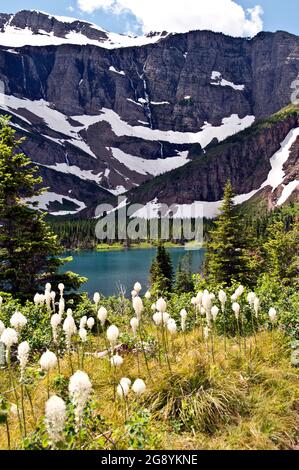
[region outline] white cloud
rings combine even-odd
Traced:
[[[144,33],[154,31],[183,32],[200,29],[207,29],[228,34],[232,36],[253,36],[263,29],[263,25],[262,16],[263,12],[262,7],[258,5],[253,8],[245,10],[233,0],[77,0],[78,6],[82,12],[91,13],[98,9],[102,9],[116,15],[130,13],[134,15]]]

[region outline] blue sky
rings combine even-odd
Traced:
[[[0,0],[0,12],[15,12],[21,9],[35,9],[49,12],[53,14],[76,17],[91,21],[99,25],[108,30],[123,33],[130,31],[138,33],[142,33],[142,28],[132,13],[113,14],[111,11],[103,11],[103,9],[97,9],[91,13],[78,9],[78,0],[10,0],[9,2]],[[279,1],[271,0],[234,0],[245,9],[259,5],[263,8],[264,12],[262,16],[263,24],[263,30],[269,31],[284,30],[299,35],[299,4],[298,0],[284,0]],[[193,2],[200,4],[205,2],[205,0],[193,0]],[[148,0],[149,5],[153,0]],[[177,0],[182,3],[184,0]],[[162,5],[164,0],[160,0]],[[141,0],[135,0],[137,3]],[[86,0],[87,5],[89,0]],[[160,29],[159,27],[154,29]]]

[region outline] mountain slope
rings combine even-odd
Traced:
[[[161,34],[140,38],[129,38],[104,31],[94,25],[77,20],[57,17],[34,11],[22,11],[14,15],[0,14],[0,79],[5,86],[0,98],[0,113],[9,113],[19,134],[28,137],[23,149],[40,167],[52,198],[55,193],[59,202],[62,196],[73,199],[79,210],[104,201],[107,196],[120,194],[173,169],[182,167],[202,149],[215,144],[248,127],[256,120],[266,117],[289,103],[293,84],[299,73],[299,37],[283,32],[262,33],[251,39],[230,37],[207,31],[195,31],[184,34]],[[219,183],[201,193],[205,201],[219,196]],[[247,192],[253,185],[244,181],[235,189]],[[223,168],[223,180],[231,173]],[[61,204],[62,213],[67,212]]]
[[[229,177],[237,196],[235,199],[236,203],[242,203],[246,201],[264,199],[268,209],[281,205],[291,198],[295,200],[299,200],[299,106],[289,106],[267,119],[256,123],[248,129],[234,136],[198,155],[194,156],[194,160],[183,167],[156,178],[136,189],[131,191],[126,194],[128,202],[142,204],[147,206],[137,214],[144,217],[158,208],[160,204],[192,205],[195,200],[203,203],[204,216],[209,217],[215,216],[221,200],[225,183]]]

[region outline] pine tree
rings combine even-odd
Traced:
[[[157,254],[154,260],[150,269],[151,279],[151,284],[159,293],[170,292],[172,288],[173,276],[173,271],[171,259],[169,254],[166,250],[163,244],[159,242],[157,250]]]
[[[189,252],[179,260],[178,267],[176,273],[175,292],[179,294],[186,292],[192,292],[194,289],[194,282],[192,278],[192,260],[191,253]]]
[[[288,231],[286,229],[284,221],[275,220],[267,229],[267,239],[263,245],[263,270],[268,273],[269,277],[276,280],[281,283],[287,285],[299,285],[299,254],[298,250],[299,242],[299,222],[295,222],[293,226],[287,224]]]
[[[27,200],[40,195],[45,191],[41,188],[42,178],[36,175],[38,169],[32,165],[31,160],[23,153],[19,149],[24,139],[16,140],[15,132],[10,126],[10,122],[8,116],[0,119],[0,268],[0,289],[12,293],[16,296],[22,298],[30,297],[39,290],[43,288],[45,283],[49,281],[53,283],[64,282],[66,289],[78,288],[84,279],[73,273],[59,274],[57,269],[67,261],[57,257],[62,252],[57,240],[57,236],[53,234],[44,220],[44,215],[35,208],[31,208]]]
[[[234,196],[230,180],[225,186],[224,195],[224,199],[220,209],[220,214],[215,222],[215,227],[210,234],[210,239],[207,245],[207,252],[205,266],[205,273],[209,281],[218,284],[225,284],[230,285],[233,280],[243,282],[248,279],[248,274],[249,265],[241,226],[238,214],[234,205],[233,196]]]

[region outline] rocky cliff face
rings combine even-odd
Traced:
[[[4,85],[4,95],[0,107],[3,113],[10,113],[19,133],[29,137],[23,148],[40,167],[50,194],[48,202],[44,200],[45,208],[49,208],[50,202],[57,193],[56,207],[73,199],[74,211],[103,200],[110,194],[118,194],[140,185],[158,175],[183,166],[191,159],[190,151],[197,143],[197,151],[215,144],[251,125],[254,121],[270,115],[290,102],[292,84],[299,74],[299,38],[284,32],[260,34],[251,40],[234,38],[206,31],[197,31],[184,34],[163,34],[140,38],[128,38],[106,32],[89,23],[57,17],[37,12],[23,11],[15,15],[0,14],[0,79]],[[207,201],[219,200],[223,182],[231,175],[239,194],[248,192],[262,180],[268,168],[271,151],[276,149],[284,132],[277,130],[278,134],[262,136],[266,141],[251,143],[252,147],[232,148],[212,163],[201,162],[201,178],[190,177],[186,185],[180,180],[179,201],[187,203],[195,196]],[[162,192],[167,200],[174,200],[175,180]],[[261,147],[267,155],[259,159]]]

